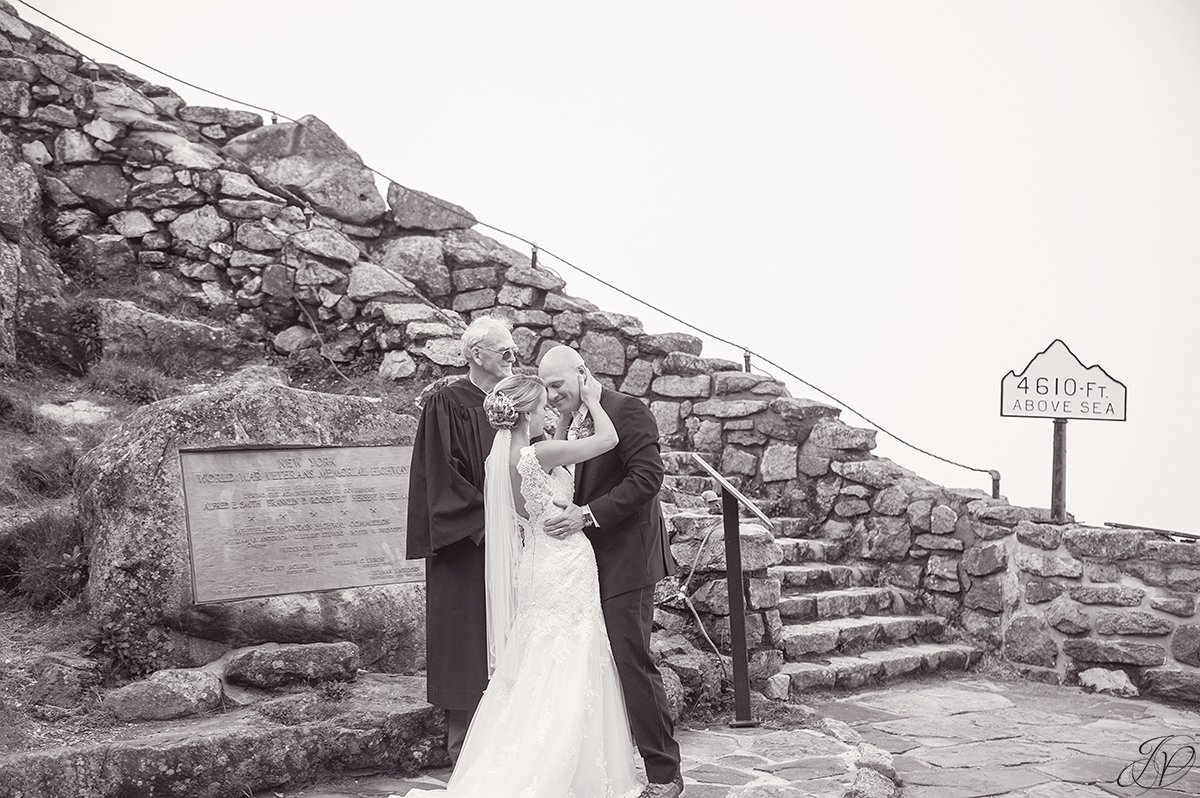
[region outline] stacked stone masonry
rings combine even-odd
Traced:
[[[175,93],[111,66],[91,67],[77,50],[20,19],[11,5],[0,0],[0,363],[20,357],[19,333],[78,284],[124,286],[184,299],[209,323],[177,328],[192,347],[227,353],[242,349],[277,358],[323,357],[336,363],[366,365],[403,384],[421,385],[466,367],[457,341],[466,322],[485,314],[510,321],[522,366],[532,366],[548,347],[562,342],[577,347],[605,384],[645,400],[659,424],[670,472],[663,493],[685,589],[662,589],[657,616],[660,633],[700,636],[691,614],[694,607],[708,635],[728,651],[729,623],[720,522],[700,494],[715,487],[689,457],[697,452],[774,517],[773,530],[747,522],[742,535],[748,632],[755,686],[778,698],[816,687],[848,687],[930,668],[969,666],[988,648],[1040,677],[1072,681],[1087,668],[1120,669],[1148,693],[1200,700],[1200,624],[1191,623],[1200,582],[1200,549],[1146,532],[1050,525],[1046,511],[1012,506],[980,491],[943,488],[873,453],[876,432],[844,424],[836,407],[790,395],[781,382],[703,353],[700,339],[683,333],[648,334],[638,320],[568,295],[561,277],[472,229],[477,220],[459,206],[395,184],[383,198],[359,156],[318,118],[269,125],[252,112],[188,105]],[[171,321],[127,303],[103,300],[98,307],[106,356]]]

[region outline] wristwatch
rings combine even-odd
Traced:
[[[599,528],[594,516],[591,511],[588,505],[581,506],[581,508],[583,523],[585,527],[592,526],[592,527]]]

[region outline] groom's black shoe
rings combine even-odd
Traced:
[[[681,776],[671,783],[661,784],[649,783],[641,794],[639,798],[681,798],[684,794],[684,784]]]

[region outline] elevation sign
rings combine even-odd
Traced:
[[[1001,416],[1053,419],[1051,494],[1051,520],[1060,524],[1066,522],[1066,427],[1069,419],[1126,421],[1126,386],[1110,376],[1100,365],[1085,366],[1061,339],[1056,339],[1029,362],[1021,373],[1010,371],[1001,380]]]
[[[1001,380],[1001,416],[1061,419],[1126,421],[1126,386],[1112,377],[1099,365],[1085,366],[1061,339],[1056,339],[1044,350],[1036,355],[1020,374],[1010,370]]]

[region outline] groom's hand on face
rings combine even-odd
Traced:
[[[584,526],[581,508],[573,503],[556,501],[553,502],[557,507],[562,508],[562,512],[556,514],[547,520],[544,528],[547,534],[553,538],[560,539],[572,534],[582,531]]]

